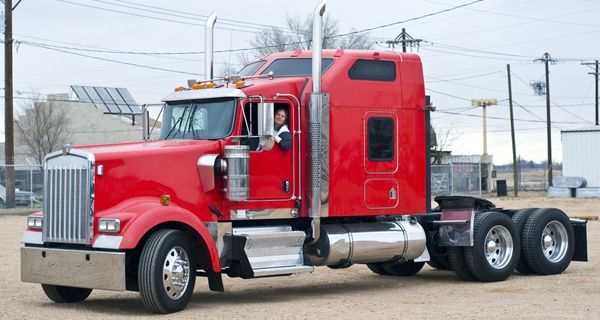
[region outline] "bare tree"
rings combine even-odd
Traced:
[[[432,146],[432,156],[434,159],[432,164],[442,164],[443,154],[451,151],[451,148],[456,141],[462,136],[462,132],[459,132],[455,127],[451,126],[443,127],[435,125],[431,128],[434,130],[436,139],[436,144]]]
[[[42,164],[45,155],[54,151],[58,150],[67,142],[70,135],[69,123],[64,106],[57,101],[53,100],[45,100],[41,99],[39,94],[35,94],[31,101],[23,105],[23,113],[15,121],[15,125],[18,137],[17,141],[27,147],[27,154],[33,158],[38,164]]]
[[[251,43],[252,46],[257,47],[258,55],[263,56],[271,53],[288,51],[298,48],[305,50],[310,50],[312,42],[312,28],[313,18],[311,14],[303,18],[299,16],[289,17],[286,19],[287,29],[271,27],[259,33]],[[323,49],[330,49],[340,48],[351,49],[368,49],[372,48],[373,43],[369,41],[366,33],[352,33],[347,36],[341,37],[338,29],[338,25],[337,21],[326,15],[323,22]]]

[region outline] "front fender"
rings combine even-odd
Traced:
[[[178,223],[183,224],[191,228],[200,236],[203,241],[210,258],[213,272],[221,272],[219,255],[211,233],[202,221],[195,215],[191,212],[175,205],[163,206],[155,198],[150,199],[140,199],[136,202],[128,201],[128,204],[119,206],[119,208],[114,208],[112,214],[106,211],[102,214],[98,214],[103,218],[120,218],[122,225],[122,229],[120,235],[122,238],[119,249],[124,250],[136,248],[142,238],[152,229],[161,224],[168,223]]]

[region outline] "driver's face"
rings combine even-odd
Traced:
[[[286,115],[285,111],[281,110],[280,110],[276,113],[275,118],[275,124],[279,126],[284,125],[286,120]]]

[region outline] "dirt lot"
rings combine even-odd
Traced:
[[[200,278],[192,301],[186,310],[175,315],[158,316],[167,319],[325,319],[415,319],[419,318],[470,319],[474,318],[497,319],[527,318],[532,319],[595,319],[600,312],[600,223],[592,220],[588,225],[589,263],[574,262],[563,274],[556,276],[523,276],[516,274],[505,282],[493,283],[463,282],[451,272],[436,270],[426,267],[417,275],[411,278],[398,278],[376,275],[360,264],[345,270],[334,270],[324,267],[317,268],[316,273],[287,277],[255,280],[225,279],[226,293],[213,293],[208,291],[206,283]],[[19,250],[21,233],[26,221],[24,216],[0,215],[0,268],[5,271],[5,282],[0,288],[0,319],[102,319],[145,318],[149,316],[143,308],[137,293],[96,291],[83,303],[72,305],[61,305],[50,302],[43,293],[39,285],[20,282],[19,263]],[[491,199],[500,206],[509,208],[528,207],[559,207],[574,216],[600,216],[600,199],[547,199],[539,194],[527,194],[522,198]]]

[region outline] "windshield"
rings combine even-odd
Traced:
[[[217,139],[225,137],[231,134],[233,126],[234,113],[236,104],[236,100],[231,98],[223,98],[200,101],[167,102],[164,111],[163,124],[160,138],[165,140],[170,139]]]
[[[237,74],[243,77],[247,77],[252,75],[267,61],[262,60],[258,61],[248,64],[241,69]]]

